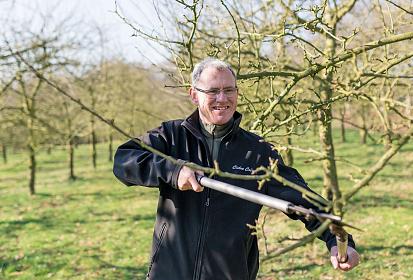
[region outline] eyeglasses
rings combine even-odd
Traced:
[[[221,91],[225,94],[223,95],[230,96],[234,95],[238,92],[238,88],[237,87],[233,87],[221,89],[212,89],[206,90],[195,87],[194,88],[198,91],[204,93],[211,96],[215,96],[219,94]]]

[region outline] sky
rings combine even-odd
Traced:
[[[41,15],[46,16],[50,22],[58,22],[62,19],[68,18],[72,22],[82,22],[79,28],[89,27],[96,32],[97,28],[92,28],[98,26],[102,32],[105,39],[105,52],[112,56],[122,55],[129,61],[136,61],[145,63],[162,61],[162,57],[143,41],[136,37],[132,36],[133,30],[126,24],[113,12],[115,9],[115,0],[0,0],[0,16],[2,28],[1,33],[8,33],[8,26],[24,25],[28,29],[35,30],[41,28]],[[149,30],[157,28],[155,12],[152,6],[152,0],[118,0],[117,3],[120,12],[126,16],[127,18]]]

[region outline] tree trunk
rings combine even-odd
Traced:
[[[313,136],[316,137],[318,133],[318,130],[317,121],[313,121],[313,126],[312,124],[313,128],[312,131],[313,129]]]
[[[293,166],[294,161],[293,154],[291,149],[287,149],[285,152],[286,157],[285,158],[285,164],[288,166]],[[287,138],[287,142],[289,146],[293,143],[292,142],[291,137],[288,136]]]
[[[346,113],[344,105],[343,104],[343,108],[341,110],[340,108],[341,124],[341,139],[342,143],[345,143],[346,142],[345,127],[345,113]]]
[[[30,195],[34,195],[35,193],[35,185],[36,167],[36,158],[35,151],[34,147],[32,143],[29,143],[28,147],[30,160],[29,163],[30,176],[29,181],[29,185]]]
[[[367,142],[367,129],[366,118],[366,114],[365,110],[367,109],[365,107],[362,103],[361,108],[361,115],[360,113],[361,119],[361,127],[359,131],[360,139],[360,143],[362,144],[366,144]]]
[[[31,106],[27,107],[30,108],[30,115],[27,121],[27,127],[29,131],[28,144],[29,158],[30,156],[29,165],[30,174],[29,181],[29,187],[30,195],[34,195],[35,194],[35,190],[36,168],[36,155],[35,146],[36,148],[35,140],[34,125],[35,113],[34,106],[34,102],[33,100]]]
[[[384,146],[386,151],[390,149],[392,145],[391,135],[388,133],[384,136],[383,140]]]
[[[71,180],[75,180],[76,178],[74,171],[74,142],[72,137],[69,141],[68,149],[69,151],[69,179]]]
[[[364,145],[365,144],[367,143],[367,129],[363,126],[364,127],[359,130],[360,139],[360,143]]]
[[[2,156],[4,164],[7,164],[7,149],[5,144],[3,142],[2,147]]]
[[[95,127],[95,121],[93,116],[91,116],[91,135],[92,153],[92,163],[95,170],[97,166],[97,149],[96,147],[97,141]]]
[[[113,137],[112,130],[110,130],[109,135],[109,147],[108,145],[109,153],[109,162],[113,162]]]
[[[341,194],[339,188],[337,176],[337,171],[335,161],[335,155],[332,134],[331,122],[325,122],[324,120],[320,122],[319,130],[320,142],[322,151],[325,156],[322,162],[323,170],[323,195],[329,200],[336,200],[340,198]],[[329,115],[331,117],[331,109],[325,109],[321,114],[322,119],[328,118]]]
[[[51,155],[51,153],[52,149],[50,145],[47,147],[47,154],[50,155]]]
[[[332,134],[332,128],[331,124],[332,120],[332,105],[323,107],[319,112],[319,134],[322,154],[324,154],[324,159],[322,160],[323,174],[323,194],[329,201],[337,201],[341,196],[338,182],[333,139]],[[334,69],[326,69],[326,74],[323,78],[326,82],[322,85],[321,96],[323,101],[327,101],[331,99],[333,95],[333,90],[331,86],[333,83],[333,73]],[[334,57],[335,53],[335,41],[329,37],[326,41],[326,48],[329,57]]]
[[[407,107],[406,108],[406,115],[412,117],[413,119],[412,109],[411,111],[412,105],[412,99],[411,94],[409,91],[407,94],[406,103]],[[411,126],[413,122],[410,122],[409,124],[409,128]]]

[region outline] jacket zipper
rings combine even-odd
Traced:
[[[210,203],[210,195],[211,189],[207,188],[207,197],[205,203],[204,202],[205,209],[203,217],[203,221],[202,223],[200,235],[197,245],[197,254],[195,260],[195,264],[194,275],[193,279],[196,280],[200,279],[201,274],[202,262],[202,258],[205,239],[204,241],[205,236],[204,236],[207,229],[207,225],[208,210]],[[210,157],[212,160],[210,163],[213,162],[214,142],[215,144],[215,132],[213,129],[212,134],[212,145],[210,153]],[[205,146],[208,148],[208,145]]]
[[[159,236],[159,240],[156,246],[155,250],[151,259],[150,265],[148,269],[147,278],[149,278],[149,275],[152,268],[153,264],[156,260],[157,257],[163,240],[167,227],[167,223],[163,223],[162,226],[161,231]]]

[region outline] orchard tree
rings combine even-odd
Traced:
[[[176,66],[175,71],[160,65],[170,76],[175,87],[189,87],[190,75],[195,63],[206,56],[213,56],[230,62],[236,71],[240,89],[240,101],[239,108],[244,115],[243,126],[274,143],[279,150],[297,151],[315,154],[313,160],[322,161],[324,195],[330,202],[325,208],[337,214],[343,214],[343,207],[353,195],[366,186],[412,136],[411,98],[406,89],[411,88],[411,53],[407,47],[413,38],[411,13],[406,8],[410,1],[403,1],[400,5],[390,1],[365,1],[361,0],[331,1],[197,1],[154,1],[159,27],[155,30],[135,21],[133,12],[122,9],[122,3],[117,6],[115,12],[131,29],[137,37],[151,44],[155,44],[169,52],[169,63]],[[341,119],[358,126],[366,134],[373,129],[382,138],[386,151],[373,165],[358,168],[353,187],[344,195],[340,189],[336,161],[356,165],[336,155],[332,129],[333,117],[350,106],[352,115],[343,111]],[[307,134],[314,123],[318,122],[319,150],[292,145],[290,136]],[[372,113],[378,116],[378,122],[369,117]]]

